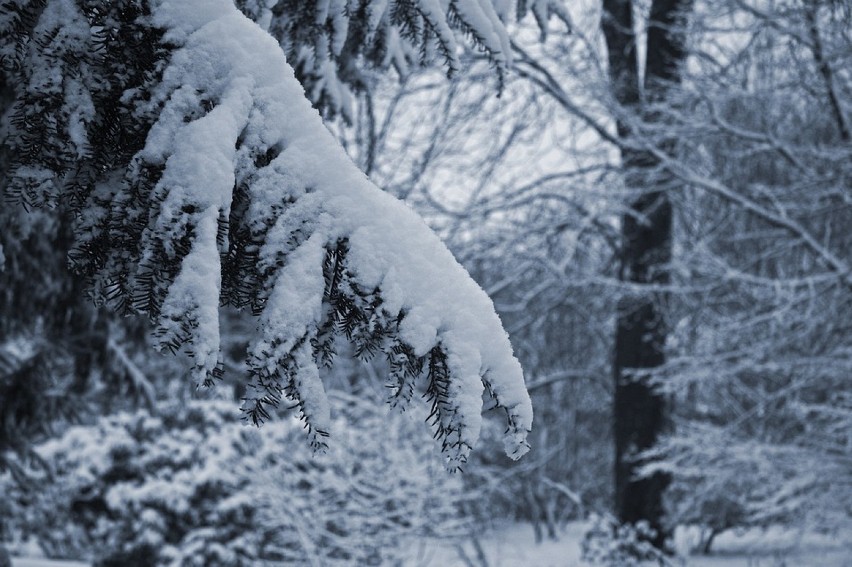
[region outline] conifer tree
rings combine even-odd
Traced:
[[[221,373],[219,306],[250,309],[257,317],[257,330],[247,352],[248,388],[243,409],[248,419],[259,425],[284,398],[299,409],[314,447],[325,446],[330,417],[319,369],[332,361],[339,339],[348,340],[363,359],[381,352],[390,362],[390,403],[405,406],[420,379],[432,408],[431,419],[451,469],[463,463],[479,434],[483,391],[506,411],[506,453],[516,458],[524,453],[533,415],[519,364],[489,300],[415,213],[374,186],[349,160],[325,128],[311,101],[327,115],[346,114],[346,98],[365,87],[364,72],[441,60],[451,74],[457,69],[457,29],[485,52],[500,74],[509,66],[509,44],[503,23],[510,17],[507,2],[456,0],[445,5],[425,0],[302,3],[242,0],[238,9],[229,0],[7,0],[0,15],[0,60],[14,99],[4,121],[3,198],[16,212],[40,210],[70,229],[69,263],[96,302],[122,315],[146,315],[153,323],[158,347],[190,353],[196,382],[210,385]],[[516,6],[519,17],[530,8],[543,25],[552,11],[565,17],[558,2],[541,0]]]

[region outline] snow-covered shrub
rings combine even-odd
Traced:
[[[634,524],[619,524],[615,518],[608,515],[604,516],[592,515],[590,527],[584,535],[582,543],[582,551],[583,559],[589,563],[611,567],[630,567],[644,565],[650,561],[660,565],[666,565],[670,563],[665,555],[651,543],[655,536],[654,530],[645,521]]]
[[[664,439],[656,451],[662,457],[653,467],[671,473],[672,480],[666,500],[668,522],[673,526],[690,524],[701,527],[705,536],[699,544],[701,551],[708,552],[716,535],[730,529],[779,525],[823,532],[845,532],[852,526],[852,478],[849,473],[848,458],[833,455],[827,459],[818,448],[768,443],[753,439],[737,439],[723,427],[693,425],[683,426],[678,435]]]
[[[17,522],[24,531],[35,535],[46,552],[88,558],[98,565],[253,565],[260,561],[278,561],[286,564],[369,565],[399,561],[410,537],[463,535],[465,530],[456,517],[460,479],[445,473],[438,454],[416,437],[426,432],[407,415],[377,415],[338,397],[337,407],[360,425],[351,429],[335,423],[336,439],[326,455],[314,456],[301,439],[301,425],[294,419],[272,421],[261,432],[240,422],[238,410],[230,402],[198,401],[179,407],[161,407],[160,417],[143,411],[106,416],[92,426],[76,426],[61,437],[38,446],[37,451],[53,468],[53,480],[33,501],[26,516]],[[393,452],[386,449],[388,437],[392,438]]]

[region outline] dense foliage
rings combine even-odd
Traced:
[[[13,507],[9,529],[22,538],[33,537],[48,555],[92,560],[95,565],[255,565],[264,560],[306,565],[375,565],[395,563],[405,557],[415,539],[431,536],[453,539],[465,535],[470,528],[457,514],[464,501],[459,477],[446,475],[436,453],[430,449],[426,432],[408,415],[380,415],[353,397],[338,397],[335,408],[359,426],[348,429],[341,418],[334,426],[345,445],[318,459],[304,444],[298,420],[278,420],[259,431],[242,423],[231,401],[197,401],[186,404],[160,403],[158,414],[142,411],[120,413],[100,419],[91,426],[74,426],[62,435],[36,447],[36,452],[48,463],[51,482],[29,492],[14,484],[3,484],[5,506]],[[392,452],[382,448],[388,436],[401,445]]]

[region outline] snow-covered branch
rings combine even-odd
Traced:
[[[259,322],[247,353],[250,382],[244,406],[248,419],[260,424],[284,397],[297,406],[315,448],[324,448],[331,418],[319,368],[332,360],[338,338],[349,340],[363,359],[382,352],[390,362],[391,403],[406,405],[419,382],[433,408],[431,419],[451,469],[464,462],[479,436],[485,392],[506,414],[505,452],[516,459],[525,453],[533,416],[521,369],[490,300],[413,210],[375,186],[350,160],[311,105],[279,42],[227,0],[162,0],[105,8],[55,0],[43,8],[25,3],[0,26],[21,32],[20,44],[2,46],[7,62],[25,78],[14,110],[8,143],[19,156],[12,164],[8,195],[31,205],[63,204],[78,213],[77,242],[70,256],[76,269],[91,278],[96,298],[107,299],[121,311],[150,315],[160,347],[190,352],[197,381],[206,384],[221,374],[219,306],[251,307]],[[499,65],[507,65],[508,39],[494,6],[488,0],[464,0],[443,7],[423,0],[410,5],[455,58],[455,44],[448,22],[471,33]],[[407,3],[382,8],[368,34],[402,25],[393,14]],[[331,2],[316,8],[317,22],[340,19],[345,3]],[[341,54],[343,37],[332,34],[331,45]]]

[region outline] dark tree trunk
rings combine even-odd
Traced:
[[[630,142],[636,135],[628,122],[632,120],[654,121],[656,115],[648,104],[663,99],[669,86],[679,80],[681,64],[685,56],[682,17],[690,7],[691,0],[655,0],[652,5],[647,36],[647,55],[644,81],[640,78],[631,0],[605,0],[602,27],[608,48],[609,74],[614,97],[623,113],[617,115],[618,135],[625,145],[621,153],[627,186],[636,193],[630,204],[630,211],[622,217],[622,245],[620,261],[620,279],[637,284],[666,284],[670,280],[666,270],[671,257],[672,208],[667,193],[668,181],[654,154],[633,148]],[[619,521],[633,523],[645,520],[657,532],[652,544],[662,549],[668,535],[662,521],[663,511],[662,496],[670,479],[661,473],[638,481],[634,477],[640,462],[633,458],[636,452],[651,448],[665,428],[668,420],[667,401],[649,384],[648,373],[665,362],[664,345],[667,332],[661,312],[659,292],[638,295],[632,294],[620,302],[617,317],[614,363],[615,506]]]

